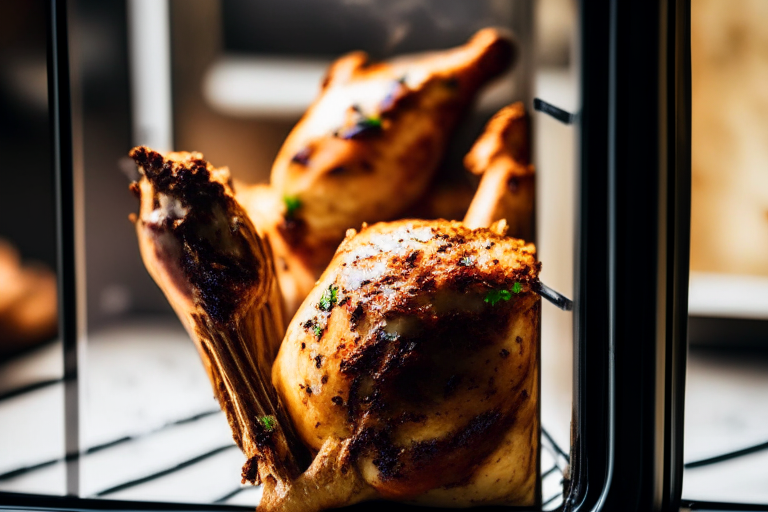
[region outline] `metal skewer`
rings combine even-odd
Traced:
[[[576,120],[576,115],[553,105],[539,98],[535,98],[533,104],[535,110],[544,113],[565,124],[570,125]]]
[[[534,288],[534,291],[563,311],[573,311],[573,301],[539,281],[538,286]]]

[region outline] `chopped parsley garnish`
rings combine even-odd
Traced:
[[[491,304],[491,306],[495,306],[499,302],[503,300],[508,301],[511,297],[511,292],[508,290],[501,289],[503,290],[492,290],[487,293],[484,299],[485,302]]]
[[[316,324],[315,323],[313,330],[314,334],[318,339],[321,338],[323,333],[323,329],[320,325]]]
[[[515,282],[510,290],[503,289],[499,290],[492,290],[488,292],[484,298],[484,302],[491,304],[492,307],[501,301],[507,301],[511,299],[513,293],[516,294],[520,293],[522,290],[522,286],[520,282]]]
[[[283,199],[286,209],[286,217],[292,218],[297,210],[302,206],[301,200],[296,196],[284,196]]]
[[[260,422],[265,429],[269,432],[270,432],[274,429],[276,425],[276,421],[273,417],[269,416],[264,416],[259,419]]]
[[[459,263],[459,264],[466,267],[471,266],[474,264],[474,259],[470,256],[466,256],[462,258],[461,259]]]
[[[331,310],[337,302],[338,299],[337,294],[339,288],[332,284],[329,288],[324,291],[321,297],[318,305],[319,309],[326,312]]]
[[[362,120],[358,121],[358,125],[365,128],[372,129],[380,129],[382,126],[382,122],[380,117],[376,116],[374,117],[364,117]]]

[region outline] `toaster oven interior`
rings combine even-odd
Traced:
[[[582,93],[579,4],[566,0],[395,0],[386,3],[362,0],[251,2],[240,0],[69,1],[75,161],[80,170],[81,202],[76,220],[83,233],[77,298],[82,331],[77,350],[77,387],[64,374],[66,352],[57,336],[48,336],[42,344],[0,353],[0,507],[5,495],[64,496],[108,500],[118,507],[145,501],[153,508],[254,508],[261,488],[239,484],[243,456],[235,445],[193,344],[141,263],[128,213],[137,211],[126,177],[135,172],[125,154],[136,144],[201,151],[211,160],[229,166],[236,180],[266,182],[274,155],[313,97],[328,64],[344,52],[362,48],[377,58],[459,45],[480,27],[500,25],[513,31],[519,46],[517,66],[485,91],[458,132],[445,159],[445,185],[470,194],[476,185],[460,161],[489,117],[502,106],[521,99],[530,113],[537,180],[536,241],[544,282],[568,298],[575,298],[576,211],[583,191],[579,189],[580,132],[574,124]],[[717,267],[694,251],[708,242],[697,218],[709,218],[700,191],[712,177],[696,165],[719,128],[725,140],[741,136],[732,123],[750,118],[749,105],[765,110],[759,86],[740,94],[739,81],[718,78],[737,71],[757,85],[768,66],[760,57],[768,31],[749,22],[765,12],[759,2],[740,1],[744,9],[721,15],[712,1],[692,4],[693,214],[689,336],[691,342],[686,376],[683,505],[696,510],[696,503],[768,503],[763,467],[768,453],[766,418],[766,286],[758,262],[745,275]],[[17,0],[3,3],[0,25],[7,36],[0,40],[1,101],[6,115],[0,121],[0,145],[9,159],[0,192],[0,236],[14,244],[24,261],[35,260],[52,269],[56,266],[55,198],[46,83],[46,2]],[[570,479],[574,381],[574,314],[544,302],[541,341],[541,510],[575,506],[563,500]],[[748,191],[750,171],[768,161],[756,143],[741,150],[733,172],[743,188],[728,187],[729,205],[741,200],[765,208],[765,197]],[[707,110],[719,93],[729,98],[730,114],[715,119]],[[446,207],[447,216],[466,207],[467,193]],[[755,221],[755,239],[768,232],[768,223]],[[71,425],[73,403],[79,424]]]

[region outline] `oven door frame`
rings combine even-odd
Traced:
[[[580,149],[580,216],[577,228],[574,404],[571,482],[565,510],[679,510],[682,490],[683,458],[683,424],[687,338],[687,305],[690,227],[690,123],[691,115],[690,40],[690,0],[661,0],[639,1],[604,0],[580,2],[581,107],[579,118]]]

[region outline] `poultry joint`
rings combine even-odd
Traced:
[[[307,161],[275,162],[271,187],[251,187],[235,195],[227,169],[216,169],[198,153],[160,154],[142,146],[131,151],[142,178],[131,186],[140,199],[140,213],[133,216],[144,262],[194,340],[235,439],[247,458],[242,480],[265,485],[260,510],[309,512],[379,498],[436,506],[533,505],[538,502],[539,420],[539,268],[533,245],[507,236],[505,218],[519,215],[509,199],[520,191],[509,185],[511,175],[533,179],[527,160],[527,130],[521,105],[493,121],[466,161],[469,168],[483,177],[478,195],[464,222],[404,220],[365,225],[358,232],[347,227],[366,221],[397,216],[400,206],[375,214],[362,207],[377,193],[384,197],[409,186],[403,204],[425,187],[435,158],[395,172],[393,190],[377,190],[373,180],[346,177],[337,183],[329,168],[290,170],[290,165],[306,166]],[[346,235],[319,280],[302,293],[288,278],[305,271],[304,279],[329,260],[310,262],[285,237],[285,220],[303,221],[304,247],[335,246],[345,229]],[[400,134],[381,146],[363,145],[353,151],[380,156],[376,174],[393,166],[391,153],[415,135]],[[370,141],[347,126],[348,135],[313,146],[318,152],[345,159],[354,152],[332,150],[336,139]],[[281,286],[303,301],[285,330]],[[275,199],[298,190],[302,198],[287,218],[285,209],[275,222]],[[331,75],[350,73],[362,65],[355,54],[337,63]],[[337,201],[348,184],[349,210],[329,215],[327,201]],[[302,262],[303,269],[285,268],[274,256]],[[283,160],[299,146],[289,139],[281,152]],[[494,31],[484,31],[478,37],[499,40]],[[442,148],[447,134],[441,132],[433,142]],[[514,220],[523,229],[530,225],[530,217]],[[531,195],[516,198],[525,206]],[[389,183],[379,175],[377,184]]]
[[[275,253],[277,273],[284,296],[286,315],[292,316],[327,265],[348,228],[400,217],[425,193],[441,161],[454,129],[482,87],[509,67],[514,57],[514,47],[510,38],[501,31],[489,28],[479,31],[464,45],[452,49],[373,63],[364,52],[354,52],[337,60],[330,68],[317,98],[288,136],[277,155],[272,168],[270,184],[237,188],[237,198],[250,215],[260,233],[268,237]]]
[[[532,245],[505,236],[503,221],[488,228],[469,229],[459,222],[403,220],[350,230],[325,273],[291,322],[281,345],[282,319],[271,251],[232,194],[226,171],[214,168],[194,152],[164,155],[138,147],[131,154],[141,168],[141,180],[132,187],[141,197],[140,213],[134,217],[144,262],[196,343],[235,438],[248,459],[243,478],[265,485],[260,510],[318,510],[378,497],[435,505],[533,504],[538,456],[538,359],[540,300],[535,290],[539,268]]]

